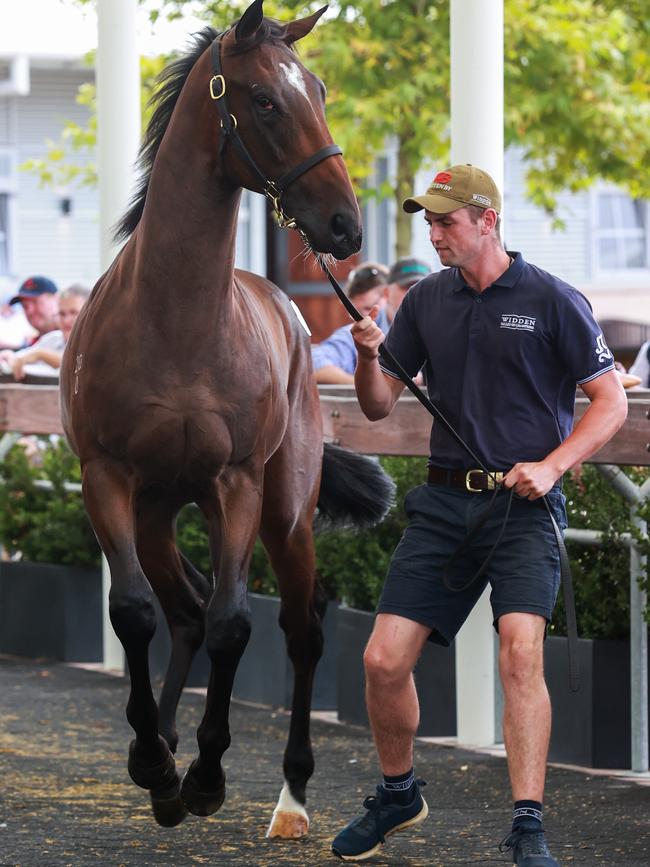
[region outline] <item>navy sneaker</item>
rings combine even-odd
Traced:
[[[428,807],[419,790],[420,786],[427,785],[421,779],[415,783],[415,794],[410,804],[402,805],[392,801],[390,793],[382,785],[377,786],[377,794],[366,798],[363,805],[367,812],[351,822],[337,835],[332,844],[332,852],[343,860],[364,860],[375,854],[381,847],[388,836],[422,822],[428,814]]]
[[[513,867],[559,867],[559,863],[550,855],[543,830],[539,831],[520,830],[512,832],[499,846],[499,852],[512,851]]]

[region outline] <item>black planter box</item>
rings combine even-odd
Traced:
[[[415,671],[415,678],[420,706],[419,736],[441,737],[456,736],[455,647],[446,648],[427,642]],[[365,676],[363,666],[363,653],[374,624],[374,614],[340,606],[338,614],[339,649],[338,666],[338,717],[342,721],[365,726],[369,725],[365,704]]]
[[[279,625],[280,600],[276,597],[250,593],[248,597],[252,623],[251,637],[238,667],[233,689],[233,698],[273,707],[290,708],[293,686],[293,669],[287,655],[284,634]],[[324,651],[316,672],[312,703],[312,710],[336,710],[337,634],[337,604],[330,601],[323,623],[325,638]],[[161,679],[165,673],[171,649],[169,632],[161,609],[157,604],[157,629],[150,646],[150,670],[153,678]],[[190,687],[207,687],[211,663],[203,645],[194,659],[186,685]]]
[[[99,662],[103,659],[102,596],[101,571],[69,566],[23,562],[0,562],[0,652],[32,658],[45,657],[68,662]]]
[[[581,681],[579,693],[572,693],[569,684],[567,638],[549,637],[545,644],[545,673],[553,708],[553,723],[549,756],[550,761],[579,765],[587,767],[629,769],[631,765],[631,738],[630,647],[628,642],[622,641],[579,639],[579,657]]]

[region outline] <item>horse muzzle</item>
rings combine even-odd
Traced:
[[[303,235],[314,252],[325,254],[331,254],[340,261],[347,258],[360,250],[362,241],[362,228],[359,212],[339,210],[326,221],[319,222],[315,215],[311,213],[294,217],[299,230]]]

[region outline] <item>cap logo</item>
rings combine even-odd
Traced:
[[[450,181],[452,177],[451,173],[447,172],[439,172],[434,179],[434,184],[446,184]]]
[[[472,194],[472,200],[476,201],[483,205],[487,207],[491,207],[493,201],[489,197],[478,194]]]
[[[32,289],[36,287],[35,281],[31,279],[29,279],[23,284],[23,288],[30,289]]]

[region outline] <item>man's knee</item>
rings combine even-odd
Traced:
[[[364,653],[363,659],[367,682],[380,685],[388,685],[401,682],[411,674],[411,667],[393,654],[386,647],[370,642]]]
[[[386,686],[402,683],[410,677],[426,640],[430,632],[429,628],[401,616],[379,613],[373,631],[364,654],[364,666],[368,683]]]
[[[543,679],[543,643],[540,639],[529,636],[518,637],[511,636],[505,640],[501,639],[500,654],[500,667],[501,677],[505,688],[510,685],[515,686],[522,686],[531,685],[538,681]]]

